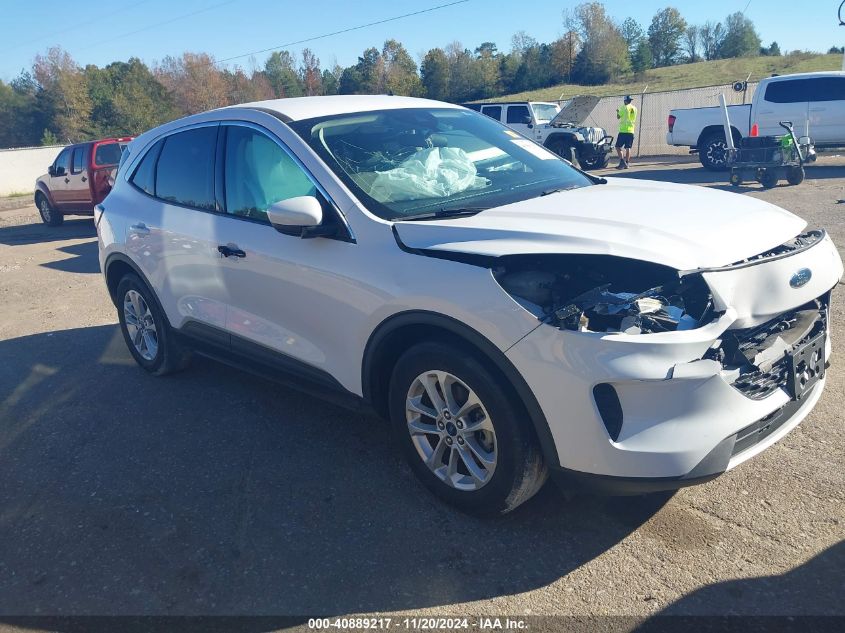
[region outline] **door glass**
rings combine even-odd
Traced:
[[[832,101],[838,101],[845,100],[845,78],[833,77],[825,77],[808,80],[811,84],[809,93],[806,98],[811,102]]]
[[[156,160],[163,144],[163,141],[159,141],[145,154],[130,181],[137,187],[149,195],[155,195],[155,172]]]
[[[767,86],[765,94],[765,101],[772,103],[798,103],[808,101],[808,94],[811,87],[811,80],[803,79],[794,79],[772,82]]]
[[[214,192],[214,166],[217,126],[192,129],[172,135],[166,138],[159,157],[156,172],[155,195],[164,200],[196,208],[210,210],[215,209]]]
[[[65,173],[69,172],[71,149],[69,148],[62,151],[57,158],[54,165],[58,173],[59,168],[64,169]]]
[[[502,106],[486,106],[482,108],[482,113],[500,122],[501,118]]]
[[[225,196],[227,213],[253,219],[267,221],[266,209],[276,202],[295,197],[316,195],[316,188],[306,174],[278,143],[256,130],[242,126],[228,126],[225,157]]]
[[[507,112],[507,123],[524,124],[530,117],[530,113],[527,106],[523,105],[517,106],[509,106]]]
[[[108,143],[104,144],[101,144],[96,147],[94,163],[99,166],[108,166],[118,164],[121,158],[122,148],[118,143]]]
[[[81,147],[77,147],[73,152],[72,164],[72,168],[71,173],[76,174],[81,173],[84,169],[84,149]]]

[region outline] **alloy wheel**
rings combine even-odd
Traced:
[[[38,205],[39,211],[43,221],[48,224],[51,220],[51,209],[48,201],[42,195],[39,199]]]
[[[459,490],[470,491],[478,490],[490,481],[497,464],[498,448],[493,424],[484,405],[474,391],[461,380],[449,372],[433,370],[421,374],[411,383],[406,400],[406,422],[413,443],[419,456],[432,473],[449,486]]]
[[[728,148],[726,141],[721,140],[710,143],[706,149],[706,156],[710,163],[715,166],[720,166],[726,164]]]
[[[147,303],[142,295],[135,290],[128,290],[124,296],[123,309],[127,331],[135,349],[141,357],[148,361],[154,361],[158,351],[158,337],[154,319]]]

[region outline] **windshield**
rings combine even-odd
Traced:
[[[291,123],[291,127],[313,148],[374,214],[386,219],[397,220],[430,212],[443,214],[451,211],[480,210],[532,198],[552,190],[568,189],[590,185],[590,180],[551,152],[486,116],[464,109],[395,109],[330,116]]]
[[[535,119],[539,122],[549,122],[559,113],[560,109],[558,106],[550,104],[533,103],[531,104],[534,114]]]

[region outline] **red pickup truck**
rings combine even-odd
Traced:
[[[120,137],[86,142],[73,145],[63,149],[48,169],[48,173],[38,178],[36,182],[35,202],[44,223],[53,226],[61,225],[65,215],[93,215],[94,205],[101,203],[111,189],[113,182],[113,176],[121,157],[123,151],[133,137]]]

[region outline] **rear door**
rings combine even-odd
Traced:
[[[845,77],[830,76],[810,79],[809,108],[810,135],[815,143],[824,144],[845,144]],[[805,134],[805,128],[796,126],[795,131],[797,137]]]
[[[66,192],[66,201],[69,207],[79,210],[93,210],[93,203],[91,198],[88,168],[90,144],[82,144],[74,147],[72,152]]]
[[[784,78],[769,81],[763,89],[763,94],[759,95],[755,94],[754,103],[755,108],[752,117],[752,123],[758,123],[760,136],[775,136],[785,134],[785,130],[778,123],[782,121],[791,121],[798,136],[803,134],[808,120],[808,97],[811,87],[811,79],[794,79]]]
[[[215,172],[218,123],[196,125],[169,135],[158,141],[143,157],[129,179],[144,195],[142,204],[135,205],[127,233],[126,248],[151,282],[172,325],[228,348],[230,339],[225,331],[228,298],[221,268],[221,254],[216,250],[222,239],[221,222],[224,218],[216,211]]]
[[[532,130],[533,126],[533,121],[531,112],[527,104],[507,105],[505,124],[509,127],[529,138],[533,138]]]

